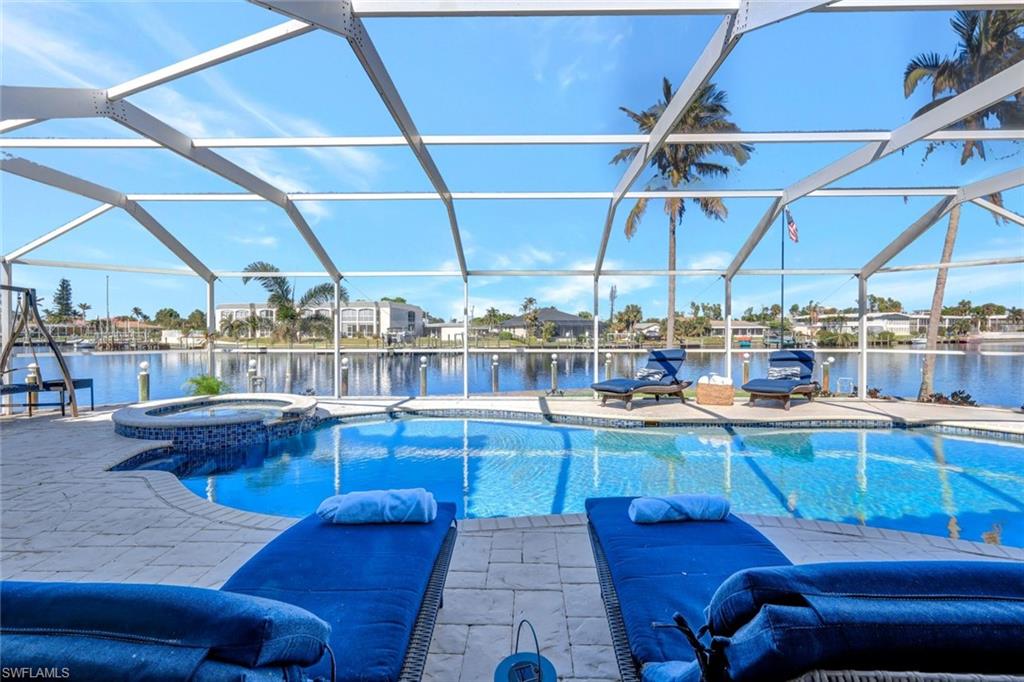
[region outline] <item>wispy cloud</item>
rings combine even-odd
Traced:
[[[531,60],[530,65],[534,80],[538,82],[554,82],[560,90],[566,90],[578,83],[585,82],[598,75],[615,71],[619,67],[621,47],[631,32],[631,26],[620,18],[594,17],[556,17],[539,20],[530,24],[531,31],[529,35]],[[570,56],[565,61],[562,52]]]
[[[730,252],[724,251],[710,251],[693,255],[687,260],[687,269],[712,269],[716,270],[725,268],[731,263],[733,256]]]
[[[36,11],[40,6],[5,3],[3,10],[3,29],[0,33],[0,47],[5,53],[18,55],[27,59],[43,74],[52,76],[56,85],[80,87],[103,87],[132,76],[131,64],[110,53],[92,48],[76,39],[75,34],[62,33],[46,28],[40,20],[46,18],[70,19],[81,33],[86,27],[88,16],[76,10],[75,5],[62,3],[45,3],[45,12]],[[31,16],[24,16],[23,10],[31,10]]]
[[[277,246],[280,240],[276,237],[271,235],[232,235],[228,238],[233,242],[244,245],[268,247],[272,248]]]

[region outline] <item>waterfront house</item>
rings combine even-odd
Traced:
[[[530,329],[525,315],[520,315],[509,319],[501,324],[501,330],[509,332],[520,338],[539,334],[545,324],[551,322],[554,326],[554,336],[562,338],[590,337],[594,323],[592,319],[588,319],[550,307],[536,309],[537,323],[537,329]]]
[[[359,301],[344,303],[340,309],[341,321],[341,335],[347,337],[388,337],[399,340],[424,336],[423,310],[418,306],[390,301]],[[218,329],[224,320],[245,320],[252,316],[263,318],[271,322],[275,320],[276,310],[268,304],[238,303],[228,303],[216,305]],[[302,314],[309,316],[316,314],[331,318],[331,307],[327,305],[307,307]],[[269,324],[257,333],[260,337],[270,335]]]

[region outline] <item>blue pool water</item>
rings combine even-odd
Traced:
[[[191,491],[222,504],[253,511],[292,516],[308,515],[328,495],[356,490],[421,486],[458,505],[460,518],[582,512],[587,496],[711,493],[729,496],[735,511],[827,520],[1024,546],[1024,444],[943,435],[927,430],[798,430],[657,428],[622,430],[585,428],[545,424],[457,419],[404,418],[393,420],[328,426],[263,448],[215,456],[174,456],[146,465],[175,471]]]

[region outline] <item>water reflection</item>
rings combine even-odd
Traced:
[[[378,488],[426,487],[442,500],[455,502],[462,517],[478,517],[580,512],[589,496],[685,493],[706,493],[728,495],[736,511],[836,521],[934,534],[959,539],[1024,545],[1024,447],[1018,444],[937,435],[931,432],[850,430],[785,432],[747,429],[585,429],[546,424],[405,418],[330,427],[271,445],[237,452],[159,458],[146,467],[176,471],[188,488],[219,503],[253,511],[298,516],[311,513],[323,498],[341,492]]]
[[[136,401],[138,362],[149,361],[152,399],[180,396],[187,378],[207,371],[203,352],[174,352],[67,356],[73,375],[94,378],[97,404]],[[936,357],[936,390],[946,393],[965,388],[981,404],[1016,406],[1024,404],[1024,356],[989,356],[973,354]],[[298,352],[294,353],[218,353],[217,372],[234,390],[245,391],[248,361],[255,358],[259,375],[266,378],[267,391],[282,391],[290,367],[293,392],[329,395],[333,392],[333,358],[330,353]],[[419,394],[419,354],[349,354],[349,394],[357,396],[386,395],[407,396]],[[550,355],[546,353],[505,353],[499,353],[499,380],[502,393],[541,393],[550,388]],[[869,385],[893,396],[916,396],[920,380],[921,355],[873,354],[869,356]],[[463,359],[460,354],[427,354],[428,392],[432,395],[456,395],[462,392]],[[562,390],[584,389],[592,382],[593,354],[559,352],[559,385]],[[473,394],[491,394],[491,353],[470,353],[469,386]],[[725,354],[690,350],[686,362],[687,376],[694,378],[713,372],[725,374]],[[832,386],[845,377],[856,383],[856,354],[835,353],[831,374]],[[632,376],[643,355],[618,353],[612,356],[610,369],[613,376]],[[767,355],[754,353],[751,358],[751,377],[766,375]],[[56,376],[56,367],[51,356],[39,356],[44,377]],[[734,377],[742,376],[742,354],[734,354]],[[14,374],[19,381],[30,358],[18,357],[14,364],[23,370]],[[605,361],[602,354],[599,369],[603,378]]]

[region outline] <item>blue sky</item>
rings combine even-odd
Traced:
[[[420,131],[426,134],[634,133],[618,106],[642,109],[658,98],[662,75],[679,84],[718,22],[717,16],[676,17],[376,19],[365,22]],[[946,12],[808,14],[744,37],[714,79],[727,92],[734,119],[743,130],[891,129],[903,123],[927,100],[924,91],[904,100],[901,75],[908,59],[923,51],[951,52],[955,47]],[[194,136],[393,135],[398,131],[346,43],[333,35],[315,32],[131,97],[131,101]],[[245,2],[7,2],[2,7],[2,83],[103,88],[283,21],[282,17]],[[603,201],[462,201],[456,205],[470,268],[587,268],[593,265],[607,203]],[[451,269],[456,265],[447,219],[440,201],[303,203],[299,206],[341,270]],[[255,259],[269,260],[285,270],[321,269],[283,212],[267,203],[147,203],[147,208],[212,269],[237,270]],[[435,147],[431,151],[450,188],[456,191],[609,191],[624,169],[607,165],[616,147]],[[788,267],[859,267],[935,201],[929,198],[806,199],[792,205],[802,241],[786,250]],[[429,182],[405,148],[222,150],[225,156],[288,191],[429,191]],[[238,188],[164,150],[19,150],[19,155],[127,192],[232,192]],[[958,185],[1022,165],[1021,145],[990,144],[988,160],[959,165],[957,152],[943,148],[922,164],[923,143],[840,180],[836,187]],[[180,267],[180,263],[125,214],[114,210],[31,254],[40,259]],[[94,207],[95,202],[2,174],[2,250],[6,252]],[[728,201],[729,219],[717,224],[689,210],[679,234],[679,267],[723,267],[767,207],[765,198]],[[709,187],[778,189],[856,148],[842,144],[762,144],[747,164]],[[473,278],[470,292],[477,315],[491,304],[512,311],[525,294],[573,312],[591,306],[589,278]],[[112,273],[111,313],[171,306],[184,312],[205,305],[204,284],[191,278]],[[438,315],[454,317],[462,306],[460,279],[364,278],[345,282],[353,297],[404,296]],[[1024,253],[1024,231],[1012,224],[997,225],[982,208],[966,206],[955,256],[956,260]],[[952,270],[945,298],[1024,305],[1024,267]],[[606,268],[664,268],[665,218],[654,203],[637,236],[628,242],[621,232],[626,203],[612,233]],[[61,275],[71,278],[76,298],[103,312],[104,273],[15,266],[15,282],[36,287],[48,298]],[[838,306],[852,305],[857,289],[847,276],[788,278],[786,302],[814,299]],[[607,310],[607,287],[618,286],[619,304],[638,302],[647,314],[665,315],[664,277],[603,278],[602,309]],[[928,306],[934,272],[879,275],[871,280],[871,293],[899,298],[911,308]],[[109,120],[49,121],[11,134],[17,136],[131,136]],[[735,310],[778,301],[778,278],[745,277],[734,283]],[[723,287],[719,278],[682,278],[677,288],[681,309],[691,299],[721,301]],[[894,264],[936,262],[941,248],[944,222],[895,259]],[[256,285],[230,280],[217,283],[220,302],[263,300]],[[748,260],[748,267],[779,267],[777,225]],[[1008,208],[1024,213],[1024,192],[1017,190],[1004,196]]]

